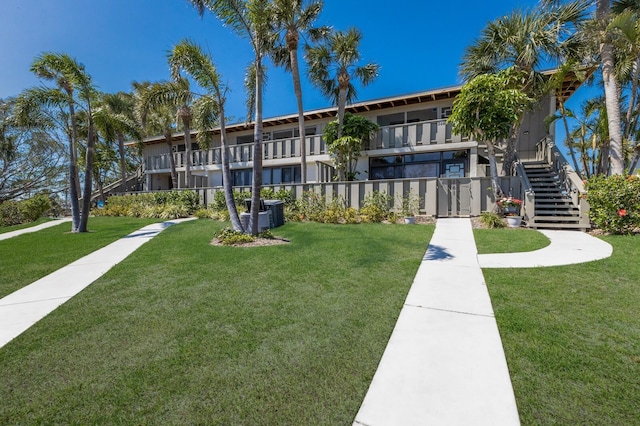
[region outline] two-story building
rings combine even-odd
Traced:
[[[365,144],[357,164],[356,180],[368,182],[409,179],[464,179],[485,178],[489,175],[487,152],[482,143],[453,133],[446,119],[452,113],[453,101],[462,86],[453,87],[360,102],[347,106],[347,111],[364,116],[380,126],[380,131]],[[213,129],[213,143],[209,149],[203,150],[193,142],[191,159],[186,159],[183,133],[173,134],[173,153],[162,135],[144,140],[144,189],[149,191],[172,189],[169,156],[174,155],[180,188],[213,188],[222,186],[222,178],[219,129]],[[263,185],[295,185],[301,183],[300,142],[297,113],[284,116],[265,119],[263,125]],[[335,175],[332,161],[322,137],[324,127],[331,121],[336,119],[336,107],[305,112],[304,142],[306,146],[307,184],[331,183]],[[522,163],[551,160],[550,167],[558,168],[553,159],[541,158],[542,152],[549,147],[548,141],[554,137],[553,128],[549,131],[544,122],[546,117],[554,113],[557,107],[555,96],[549,96],[524,118],[517,144],[517,152]],[[227,126],[232,184],[237,187],[250,186],[252,178],[253,124],[240,123]],[[517,196],[524,197],[526,191],[534,190],[524,176],[519,176],[517,185],[507,183]],[[484,201],[468,209],[467,214],[478,214],[492,204]],[[568,79],[563,89],[565,97],[577,89],[580,85]],[[192,181],[188,186],[185,181],[185,165],[188,160],[191,165]],[[442,212],[436,207],[429,209],[425,201],[425,213]],[[534,212],[530,208],[529,219],[533,220]],[[520,175],[526,175],[524,168],[520,168]],[[558,188],[561,195],[567,188]],[[556,148],[553,155],[557,156],[559,152]]]

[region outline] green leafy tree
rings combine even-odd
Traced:
[[[335,167],[338,172],[338,179],[342,181],[347,180],[354,180],[356,171],[357,163],[363,144],[379,130],[379,126],[364,117],[346,112],[342,128],[337,120],[328,123],[324,130],[323,137],[327,144],[327,148],[334,161]],[[342,135],[340,135],[340,129],[342,129]]]
[[[198,134],[198,141],[201,147],[208,147],[211,143],[209,130],[219,122],[220,128],[222,169],[223,173],[223,186],[226,205],[230,215],[230,219],[234,230],[243,231],[234,199],[229,162],[229,157],[226,132],[225,107],[227,88],[221,83],[219,74],[210,56],[202,51],[201,47],[190,41],[185,40],[174,46],[170,54],[169,59],[172,76],[176,79],[180,78],[180,71],[183,71],[195,80],[198,85],[208,93],[194,101],[194,108],[197,112],[195,121]]]
[[[483,30],[479,38],[466,49],[461,67],[461,74],[466,82],[481,74],[493,74],[505,69],[513,67],[522,73],[521,88],[529,97],[539,100],[548,94],[550,88],[546,78],[540,71],[549,67],[549,63],[558,64],[564,63],[568,58],[578,55],[580,44],[574,39],[575,27],[584,20],[585,12],[580,1],[571,1],[564,5],[549,5],[526,12],[516,11],[490,22]],[[514,126],[508,142],[503,145],[504,152],[503,173],[510,174],[512,164],[516,157],[516,147],[520,126]]]
[[[364,87],[372,82],[378,76],[380,67],[374,63],[370,63],[363,65],[358,65],[361,59],[359,45],[362,38],[361,32],[354,28],[344,31],[338,31],[328,34],[322,43],[316,46],[306,46],[306,56],[309,68],[308,73],[312,83],[327,97],[337,105],[338,131],[338,140],[342,135],[342,128],[347,102],[353,102],[357,95],[356,89],[352,82],[357,79]]]
[[[513,69],[508,69],[495,74],[485,74],[477,76],[463,86],[460,93],[454,101],[452,115],[447,119],[455,133],[467,135],[481,142],[486,143],[489,157],[492,185],[496,197],[502,196],[503,192],[499,184],[495,152],[496,145],[505,143],[513,132],[514,127],[519,125],[522,114],[535,102],[519,88],[521,83],[521,73]]]

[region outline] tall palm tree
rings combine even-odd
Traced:
[[[165,142],[168,148],[168,152],[170,172],[172,188],[178,188],[178,181],[175,160],[173,153],[173,127],[175,120],[175,110],[170,106],[163,104],[152,104],[149,102],[147,92],[152,84],[149,82],[133,82],[133,86],[135,95],[135,109],[136,117],[142,128],[143,134],[152,135],[161,134],[165,137]]]
[[[94,134],[92,113],[92,102],[95,97],[95,90],[92,84],[90,76],[86,73],[84,66],[68,55],[57,53],[45,53],[35,58],[31,66],[31,71],[42,80],[55,81],[58,88],[66,95],[69,113],[71,132],[69,151],[70,162],[69,173],[70,194],[72,209],[72,232],[86,232],[91,200],[92,184]],[[85,176],[83,191],[83,203],[81,211],[79,204],[77,161],[78,127],[76,121],[76,113],[75,109],[77,105],[82,105],[88,116],[88,131]]]
[[[259,228],[258,222],[260,203],[260,193],[262,185],[262,173],[263,95],[263,90],[265,75],[263,60],[273,49],[276,36],[272,19],[272,6],[270,0],[189,0],[201,16],[208,10],[220,19],[227,26],[240,36],[248,38],[255,57],[248,71],[249,86],[253,91],[249,98],[250,112],[254,114],[254,135],[252,179],[252,189],[250,219],[248,232],[257,235]]]
[[[125,137],[141,140],[141,130],[135,118],[135,100],[132,94],[123,92],[119,92],[114,94],[102,94],[99,105],[94,115],[97,129],[103,136],[106,142],[111,143],[117,140],[119,157],[121,188],[122,193],[126,190],[126,166]]]
[[[306,46],[306,55],[309,68],[309,76],[312,82],[320,91],[337,105],[338,111],[338,139],[342,137],[342,129],[347,101],[351,102],[356,98],[357,93],[352,81],[357,79],[364,87],[372,82],[378,75],[380,67],[374,63],[368,63],[364,65],[358,65],[361,59],[361,55],[359,51],[359,45],[362,38],[361,32],[354,28],[344,31],[331,32],[326,38],[324,42],[317,46]]]
[[[304,112],[299,65],[298,50],[301,36],[308,35],[314,42],[329,33],[330,27],[313,28],[312,26],[322,10],[323,2],[318,0],[305,4],[305,0],[274,0],[273,9],[274,19],[277,29],[281,34],[280,44],[274,51],[273,59],[276,64],[284,67],[291,73],[298,111],[298,126],[300,138],[301,170],[302,184],[306,183],[307,172],[306,159],[306,145]]]
[[[190,85],[188,80],[184,78],[179,78],[173,81],[153,83],[141,91],[139,99],[139,114],[145,123],[150,111],[165,108],[173,108],[176,112],[176,122],[183,124],[185,147],[185,185],[188,189],[191,185],[191,128],[192,114],[190,105],[193,101],[193,95],[190,89]],[[178,182],[174,182],[175,188]],[[170,157],[173,157],[172,152]]]
[[[627,0],[627,2],[614,2],[613,9],[616,13],[609,25],[609,30],[613,36],[613,41],[616,48],[616,72],[620,85],[628,87],[629,93],[627,101],[627,108],[622,127],[622,139],[630,143],[635,139],[634,153],[630,160],[628,172],[633,173],[640,157],[640,152],[637,137],[638,131],[637,127],[639,110],[638,105],[638,94],[640,75],[640,2]]]
[[[493,74],[510,67],[514,67],[525,75],[520,87],[531,98],[539,100],[547,94],[549,89],[546,77],[541,74],[542,68],[548,66],[548,62],[559,64],[576,54],[579,46],[573,36],[575,27],[585,19],[585,11],[580,1],[572,1],[564,5],[549,5],[526,12],[515,12],[490,22],[483,30],[480,37],[466,49],[460,69],[461,76],[467,82],[481,74]],[[509,174],[514,157],[520,125],[517,125],[504,147],[503,173]]]
[[[243,231],[234,200],[229,163],[229,156],[227,144],[225,114],[225,106],[227,90],[220,80],[220,76],[214,64],[210,55],[204,53],[199,45],[187,40],[183,40],[173,48],[169,56],[169,62],[173,79],[179,79],[181,70],[193,78],[202,89],[206,90],[207,94],[196,100],[194,107],[198,112],[196,116],[196,126],[198,133],[198,142],[202,147],[210,145],[209,131],[219,120],[221,144],[221,154],[223,177],[223,186],[227,208],[229,212],[232,225],[235,230]]]
[[[609,173],[615,175],[624,173],[624,162],[620,104],[620,93],[617,79],[615,61],[615,50],[611,33],[608,28],[611,17],[611,0],[585,0],[580,2],[582,7],[586,11],[590,8],[595,8],[594,19],[595,25],[583,26],[579,27],[582,38],[587,40],[595,37],[598,45],[597,52],[601,68],[606,106],[609,131],[608,156],[610,165]],[[563,0],[542,0],[541,5],[546,6],[562,4]]]

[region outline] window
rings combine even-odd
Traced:
[[[251,135],[247,135],[239,136],[236,138],[236,143],[239,144],[246,144],[253,143],[254,141],[254,136],[252,133]]]
[[[381,126],[387,126],[400,124],[404,124],[405,120],[404,113],[397,113],[393,114],[383,115],[377,117],[377,124]]]
[[[468,162],[469,151],[464,150],[462,151],[449,151],[378,157],[370,158],[370,179],[387,179],[408,178],[431,177],[439,177],[444,175],[447,177],[464,177]]]
[[[300,166],[286,166],[288,167],[283,167],[263,168],[263,185],[272,185],[294,183],[301,183],[301,170]]]

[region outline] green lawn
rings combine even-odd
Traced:
[[[289,223],[275,232],[293,241],[289,245],[249,248],[209,246],[214,231],[225,225],[203,219],[168,228],[67,303],[0,350],[0,424],[147,424],[346,425],[352,422],[366,392],[433,231],[433,226],[363,224],[359,225],[332,225]]]
[[[640,285],[640,239],[636,237],[613,236],[603,238],[614,246],[613,256],[609,259],[578,265],[548,268],[524,269],[483,269],[500,331],[513,383],[522,425],[640,425]],[[496,248],[502,245],[501,236],[494,241]]]
[[[495,229],[474,229],[474,235],[477,249],[479,254],[492,253],[507,253],[524,252],[537,250],[548,246],[550,242],[548,238],[541,233],[534,230],[521,228],[497,228]]]
[[[0,298],[5,296],[92,252],[148,224],[159,221],[154,219],[122,218],[113,218],[97,217],[89,219],[88,228],[90,232],[71,234],[71,222],[65,223],[32,233],[23,234],[0,242]]]
[[[53,220],[49,218],[39,218],[39,219],[33,222],[25,223],[17,225],[7,226],[0,227],[0,234],[22,229],[27,228],[41,224]]]

